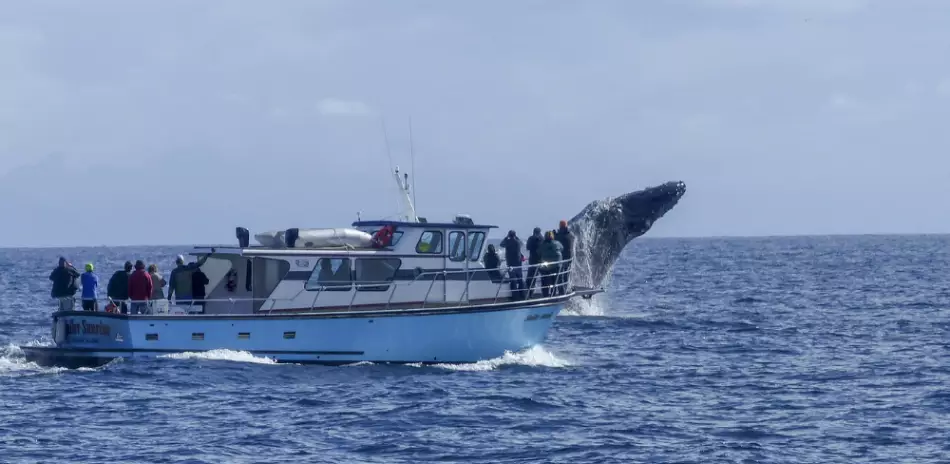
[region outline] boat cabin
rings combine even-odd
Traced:
[[[239,247],[196,247],[191,255],[208,256],[201,270],[209,277],[205,314],[253,314],[263,312],[280,312],[361,309],[455,306],[507,300],[511,295],[509,285],[486,271],[481,259],[489,231],[497,226],[476,224],[466,216],[458,216],[453,222],[429,223],[422,219],[412,222],[378,220],[353,222],[351,229],[289,229],[282,232],[256,235],[261,245],[250,246],[248,230],[238,227]]]

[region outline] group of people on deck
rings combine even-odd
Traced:
[[[105,311],[126,314],[149,314],[155,312],[159,305],[167,304],[177,294],[176,304],[181,305],[192,305],[198,308],[199,313],[203,311],[206,288],[209,280],[200,268],[207,259],[207,255],[194,263],[185,263],[184,257],[180,255],[176,259],[176,264],[167,282],[155,263],[146,267],[144,261],[138,260],[134,263],[126,261],[122,269],[115,272],[109,280],[106,290],[109,302],[106,307]],[[61,312],[75,310],[76,294],[81,292],[80,298],[83,311],[98,311],[99,278],[92,263],[85,264],[85,272],[81,274],[75,268],[65,257],[60,257],[58,265],[50,274],[49,279],[52,283],[51,297],[57,301]],[[164,292],[165,285],[169,286],[167,299]]]
[[[499,246],[505,250],[505,261],[508,268],[508,280],[514,299],[532,298],[534,294],[534,283],[540,273],[542,297],[546,297],[566,294],[571,260],[573,256],[574,235],[569,229],[566,221],[562,220],[557,230],[547,232],[542,236],[540,227],[536,227],[524,246],[528,252],[528,267],[526,280],[522,273],[522,264],[525,260],[522,251],[522,242],[514,230],[510,230]],[[493,281],[500,282],[504,281],[499,270],[500,258],[494,245],[489,244],[483,260]]]

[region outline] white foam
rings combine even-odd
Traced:
[[[214,349],[209,351],[199,352],[188,352],[174,353],[158,356],[161,358],[184,360],[190,359],[209,360],[218,360],[262,364],[277,364],[274,360],[266,357],[256,356],[246,351],[237,351],[225,349]]]
[[[27,361],[23,352],[17,345],[9,344],[7,346],[0,348],[0,376],[9,375],[38,374],[53,374],[68,370],[67,368],[59,367],[44,367],[32,362]],[[36,346],[42,346],[42,343],[28,343],[25,345]]]
[[[574,298],[568,301],[561,312],[559,313],[559,317],[566,316],[566,317],[589,316],[604,316],[606,313],[606,302],[601,298],[602,294],[598,294],[589,299]]]
[[[356,362],[348,364],[343,365],[343,367],[354,367],[371,366],[375,364],[369,361],[358,361],[360,362]]]
[[[514,353],[510,352],[506,352],[503,356],[488,360],[479,361],[474,363],[456,364],[434,364],[433,367],[457,371],[490,371],[506,365],[518,365],[536,367],[551,367],[558,368],[572,366],[573,364],[565,360],[558,357],[541,347],[536,345],[526,350]]]

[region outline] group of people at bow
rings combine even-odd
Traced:
[[[532,234],[523,246],[528,252],[527,262],[528,266],[526,279],[523,275],[522,266],[525,259],[522,252],[523,243],[514,230],[510,230],[499,246],[505,250],[505,261],[508,268],[508,275],[505,279],[499,270],[501,260],[494,245],[488,245],[483,261],[491,279],[496,282],[508,281],[514,299],[522,299],[534,297],[536,279],[540,274],[541,292],[543,297],[567,294],[571,261],[573,257],[574,235],[569,229],[566,221],[561,220],[557,231],[548,231],[542,236],[541,227],[535,227]]]
[[[201,270],[201,265],[207,260],[206,256],[193,263],[185,263],[184,257],[180,255],[176,258],[176,267],[172,270],[167,282],[154,263],[147,268],[143,260],[137,260],[134,265],[130,260],[125,262],[123,268],[112,275],[107,285],[108,302],[105,311],[126,314],[146,314],[154,312],[157,303],[172,301],[173,295],[177,295],[176,304],[183,305],[196,306],[201,313],[205,296],[205,287],[209,282],[207,277]],[[80,293],[81,306],[84,311],[99,311],[99,278],[92,263],[85,263],[85,272],[81,274],[75,268],[65,257],[60,257],[58,265],[49,275],[49,279],[52,283],[51,297],[58,302],[58,310],[63,311],[75,310],[76,294]],[[166,299],[163,288],[168,285],[168,294]]]

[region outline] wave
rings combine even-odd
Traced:
[[[215,349],[201,352],[188,352],[174,353],[158,356],[160,358],[182,360],[190,360],[194,359],[203,360],[228,361],[261,364],[276,364],[275,360],[261,356],[256,356],[246,351],[237,351],[225,349]]]

